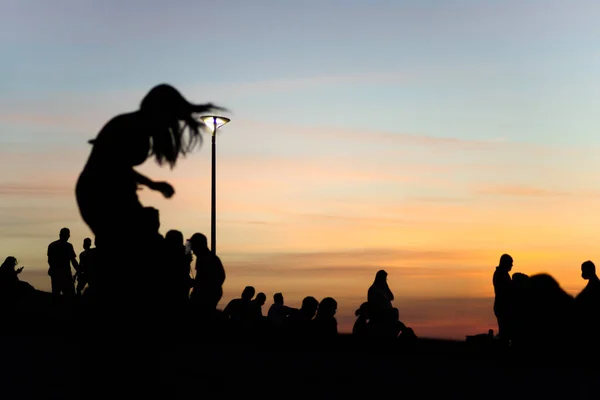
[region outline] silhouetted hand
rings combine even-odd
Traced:
[[[154,190],[161,192],[165,198],[171,198],[174,194],[175,192],[173,188],[169,183],[165,182],[156,182],[150,187]]]
[[[23,271],[24,267],[23,266],[17,269],[16,268],[16,272],[15,270],[16,274],[19,274]]]

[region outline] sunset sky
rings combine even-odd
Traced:
[[[228,107],[232,121],[218,134],[218,252],[227,270],[224,304],[251,284],[268,295],[267,310],[274,292],[282,292],[288,304],[297,307],[304,296],[337,298],[340,329],[348,332],[378,268],[386,269],[402,320],[421,336],[458,338],[496,328],[491,277],[501,253],[509,252],[515,260],[514,272],[550,272],[570,294],[576,294],[584,285],[578,266],[587,259],[600,262],[598,238],[600,231],[600,81],[600,3],[596,1],[374,0],[233,1],[81,0],[3,0],[0,7],[0,258],[14,254],[26,268],[21,277],[40,289],[49,290],[45,249],[64,225],[70,228],[76,252],[81,252],[83,238],[90,235],[77,210],[73,187],[91,149],[87,143],[113,115],[135,110],[151,86],[165,82],[176,86],[191,102],[211,102]],[[177,192],[170,201],[147,189],[140,193],[143,204],[161,209],[162,233],[177,228],[188,237],[197,232],[210,233],[210,137],[201,148],[169,171],[150,160],[139,169],[155,180],[168,180]]]

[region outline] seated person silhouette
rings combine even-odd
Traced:
[[[256,296],[252,301],[252,318],[256,320],[262,320],[264,317],[262,312],[262,308],[264,305],[266,301],[266,296],[263,292],[259,292]]]
[[[317,338],[329,338],[336,337],[338,333],[337,322],[335,315],[337,311],[337,304],[336,300],[330,297],[325,297],[319,304],[315,318],[311,321],[312,327],[312,335]]]
[[[370,330],[370,334],[378,336],[390,336],[391,332],[396,328],[397,324],[396,311],[392,305],[392,301],[394,300],[394,296],[388,285],[387,280],[387,271],[381,270],[376,273],[374,281],[368,291],[369,322]]]
[[[37,307],[35,302],[39,297],[36,290],[30,284],[19,279],[19,274],[23,271],[24,267],[17,268],[18,260],[12,256],[8,256],[0,266],[0,313],[6,325],[9,322],[6,320],[16,317],[20,318],[25,317],[24,312],[35,311]],[[5,325],[5,329],[9,326]]]
[[[412,328],[408,327],[400,320],[399,316],[399,312],[397,308],[395,308],[393,313],[395,321],[395,325],[392,324],[391,335],[405,341],[416,339],[416,335]]]
[[[354,312],[357,319],[354,324],[352,334],[361,337],[366,337],[368,334],[369,309],[369,302],[365,302]]]
[[[238,333],[248,327],[252,320],[253,312],[253,306],[252,299],[255,294],[255,288],[251,286],[246,286],[241,294],[241,298],[233,299],[229,302],[223,311],[225,317],[229,319],[232,330],[236,333]]]
[[[301,338],[309,338],[311,333],[311,322],[317,311],[320,303],[312,296],[308,296],[303,299],[300,309],[290,314],[283,324],[286,335]]]
[[[281,327],[282,324],[289,315],[296,310],[284,304],[284,298],[282,293],[275,293],[273,296],[273,300],[274,302],[269,309],[267,316],[270,322],[273,327],[277,328]]]
[[[259,292],[256,296],[251,302],[250,318],[251,320],[250,324],[254,335],[261,337],[267,332],[267,319],[263,314],[262,310],[267,298],[264,292]]]
[[[12,256],[8,256],[4,261],[0,267],[0,285],[2,285],[2,288],[9,288],[14,286],[19,280],[18,276],[22,271],[25,268],[23,267],[16,269],[16,265],[18,265],[18,262],[16,258]]]
[[[23,271],[24,267],[22,266],[17,269],[18,261],[14,256],[8,256],[0,266],[0,294],[4,295],[8,294],[15,295],[26,293],[28,291],[36,291],[29,283],[21,281],[19,278],[19,274]]]
[[[529,277],[530,303],[529,315],[531,334],[531,339],[527,344],[530,350],[544,350],[547,356],[559,351],[570,351],[573,344],[574,334],[574,299],[560,287],[559,283],[551,276],[547,274],[539,274]]]
[[[201,143],[200,131],[205,125],[195,118],[194,114],[224,109],[209,103],[197,105],[189,102],[173,86],[163,84],[153,87],[142,101],[138,110],[116,116],[105,125],[94,140],[90,141],[93,146],[85,166],[78,179],[76,186],[76,198],[81,216],[96,237],[97,246],[102,252],[102,272],[106,269],[109,277],[102,279],[98,270],[97,293],[104,291],[110,297],[113,283],[125,281],[114,289],[118,292],[122,289],[127,292],[138,286],[140,274],[144,273],[141,267],[148,265],[160,258],[148,243],[155,240],[157,232],[153,230],[158,224],[150,219],[156,218],[156,213],[145,213],[137,194],[138,186],[142,185],[163,194],[167,198],[172,197],[175,192],[172,186],[165,182],[156,182],[136,171],[134,167],[143,164],[149,156],[153,156],[159,165],[167,164],[173,169],[180,156],[184,156]]]
[[[522,346],[528,340],[527,337],[529,334],[530,312],[530,299],[529,276],[523,273],[517,272],[512,275],[512,297],[511,301],[513,324],[511,347],[514,349]]]

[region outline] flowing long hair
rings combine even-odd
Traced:
[[[226,111],[226,109],[209,103],[196,105],[189,102],[173,87],[167,84],[160,84],[151,89],[141,102],[140,111],[157,124],[151,131],[151,149],[150,156],[154,156],[158,164],[162,165],[166,162],[173,169],[179,156],[184,156],[202,143],[201,130],[205,127],[204,123],[195,118],[193,114],[217,111]]]

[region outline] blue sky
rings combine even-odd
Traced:
[[[500,137],[528,141],[551,140],[566,143],[586,143],[598,124],[589,120],[591,105],[600,98],[599,88],[590,81],[600,66],[600,58],[595,50],[599,28],[595,22],[599,6],[592,2],[523,1],[424,1],[346,2],[224,1],[217,3],[174,1],[165,6],[163,2],[9,1],[3,3],[3,52],[6,60],[1,67],[3,97],[10,99],[70,92],[82,94],[115,90],[132,90],[165,80],[181,85],[224,85],[224,90],[214,94],[247,114],[267,114],[276,121],[296,120],[300,123],[352,126],[361,129],[397,130],[400,123],[404,130],[447,137],[484,138]],[[283,92],[262,94],[259,84],[231,99],[226,90],[267,81],[273,82],[271,90]]]
[[[3,1],[0,5],[0,169],[0,251],[17,254],[24,263],[37,271],[45,270],[44,249],[64,223],[73,227],[76,245],[88,234],[78,216],[71,190],[90,149],[87,143],[111,116],[135,109],[146,92],[157,83],[170,82],[192,101],[212,101],[230,108],[232,120],[219,134],[219,234],[223,259],[262,276],[271,291],[279,282],[245,258],[248,253],[260,253],[276,264],[280,253],[314,252],[319,268],[338,268],[338,275],[327,275],[321,283],[341,280],[348,262],[339,252],[395,247],[361,266],[369,274],[383,263],[403,274],[413,261],[402,259],[407,251],[458,251],[446,263],[422,252],[418,266],[449,268],[443,275],[449,292],[436,277],[425,291],[428,303],[412,303],[415,307],[431,309],[436,296],[487,298],[491,292],[487,272],[506,249],[513,249],[535,269],[546,268],[560,276],[569,290],[578,291],[581,279],[564,264],[594,257],[598,172],[600,72],[600,4],[592,1],[218,1]],[[171,171],[148,164],[141,169],[153,177],[175,182],[177,195],[171,202],[147,192],[140,195],[147,204],[160,206],[165,227],[208,232],[209,154],[207,145]],[[338,294],[357,306],[362,294],[353,280]],[[490,315],[481,314],[453,332],[485,327]],[[237,294],[245,276],[232,274],[228,295]],[[411,286],[390,273],[390,279],[414,298]],[[473,267],[473,274],[451,274],[451,269]],[[283,282],[302,281],[300,270]],[[422,329],[443,329],[438,325],[423,324]],[[43,288],[48,279],[36,275]]]

